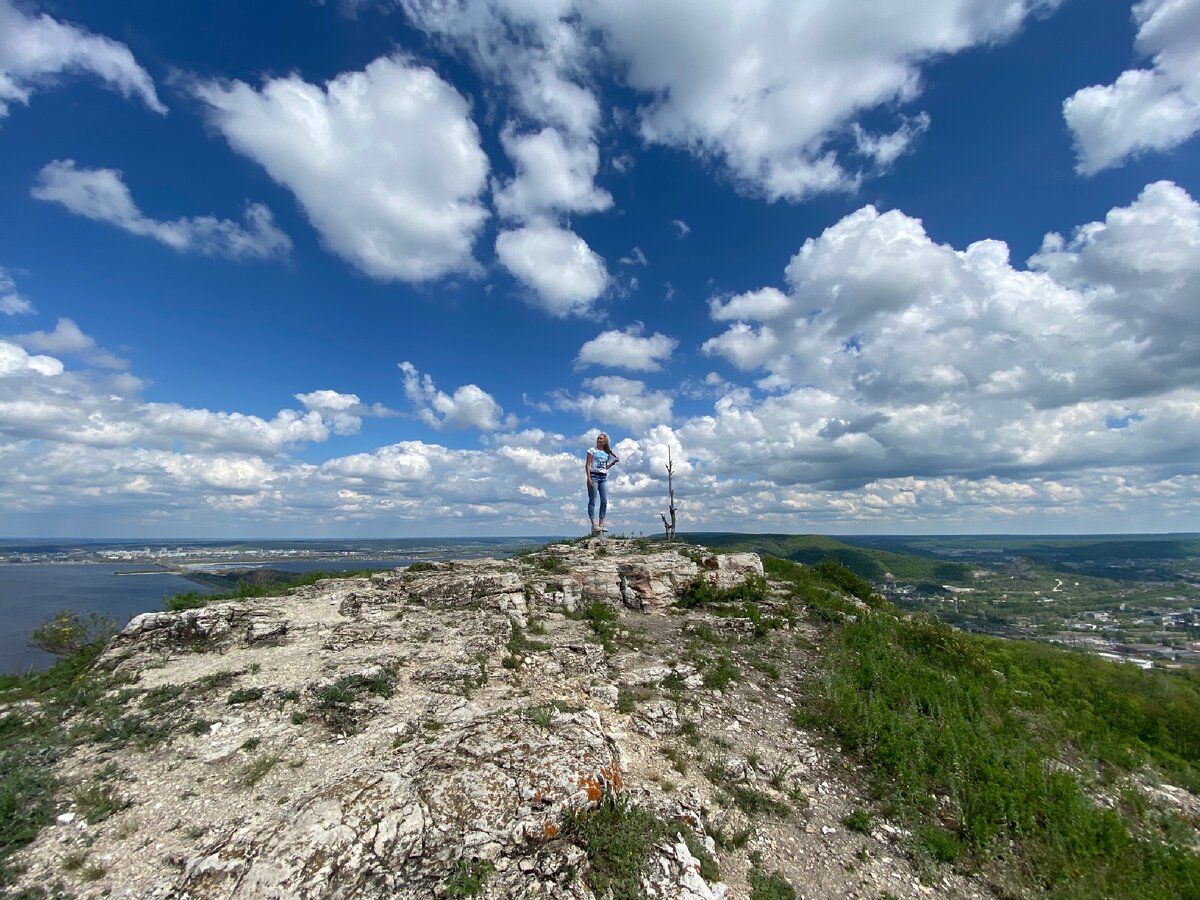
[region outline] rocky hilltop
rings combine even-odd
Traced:
[[[512,560],[421,564],[365,578],[325,580],[279,597],[137,616],[112,642],[93,667],[105,721],[55,766],[74,800],[17,857],[21,888],[83,897],[240,898],[612,897],[705,898],[980,896],[981,888],[951,873],[923,885],[904,852],[901,830],[876,817],[856,831],[844,823],[864,801],[856,774],[829,744],[795,726],[800,681],[812,676],[816,632],[783,594],[764,580],[762,562],[753,554],[716,555],[699,547],[596,539],[550,546]],[[693,601],[699,595],[725,604],[720,615]]]

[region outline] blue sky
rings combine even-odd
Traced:
[[[570,533],[586,525],[582,454],[603,428],[622,457],[612,485],[614,529],[656,532],[670,449],[683,528],[843,533],[1200,531],[1200,0],[916,0],[900,3],[560,0],[146,3],[0,0],[0,534],[60,536],[376,536]]]

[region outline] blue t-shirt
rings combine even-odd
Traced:
[[[589,451],[592,457],[591,470],[594,475],[606,476],[611,455],[605,451],[596,448]]]

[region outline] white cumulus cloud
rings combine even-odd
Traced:
[[[56,354],[68,354],[80,356],[93,364],[112,369],[123,369],[128,366],[128,362],[100,348],[94,338],[84,333],[74,321],[68,318],[59,318],[52,332],[39,331],[16,335],[11,338],[27,349],[44,351]]]
[[[1033,9],[1048,6],[1031,0],[997,3],[986,0],[945,0],[899,4],[796,3],[791,0],[767,0],[747,6],[718,0],[645,3],[635,0],[610,0],[577,6],[583,19],[603,33],[606,47],[624,67],[627,84],[651,98],[640,110],[641,134],[647,142],[674,145],[723,162],[739,186],[772,199],[799,199],[817,192],[854,187],[862,173],[833,144],[866,111],[889,109],[914,100],[921,94],[920,66],[926,60],[1011,36]],[[875,166],[892,162],[928,123],[919,113],[883,136],[858,131],[857,155]]]
[[[609,285],[609,275],[603,261],[580,236],[569,230],[544,222],[500,232],[496,240],[496,253],[503,266],[522,283],[533,289],[535,303],[552,315],[561,317],[587,314]]]
[[[240,81],[197,83],[195,93],[209,108],[210,118],[235,150],[259,163],[275,181],[291,190],[328,248],[365,274],[380,280],[427,281],[455,272],[476,272],[479,268],[472,255],[474,241],[488,214],[478,198],[486,185],[488,162],[465,98],[430,69],[399,56],[376,59],[363,70],[343,73],[322,86],[309,83],[296,75],[269,80],[260,91]]]
[[[441,0],[399,0],[410,22],[435,38],[465,52],[473,63],[492,83],[505,87],[525,117],[561,130],[575,138],[588,138],[600,122],[600,108],[592,91],[585,86],[590,50],[587,35],[579,28],[575,9],[571,2],[525,2],[521,0],[480,0],[476,2],[445,2]]]
[[[547,127],[535,133],[519,134],[507,128],[500,137],[507,154],[513,161],[516,173],[512,180],[495,186],[494,197],[497,211],[503,216],[523,220],[550,213],[581,213],[601,211],[610,208],[613,202],[611,195],[593,184],[599,165],[598,149],[593,142],[567,139],[556,129]]]
[[[660,370],[663,362],[669,359],[678,344],[677,340],[657,332],[650,336],[642,336],[643,327],[638,323],[624,330],[606,330],[582,346],[576,360],[576,367],[580,368],[591,365],[647,372]]]
[[[639,380],[609,375],[585,379],[583,391],[576,395],[561,391],[555,394],[555,404],[559,409],[577,412],[583,418],[604,428],[620,427],[635,432],[643,431],[659,423],[671,423],[673,400],[667,392],[647,390],[645,383]]]
[[[5,340],[0,340],[0,378],[30,372],[43,376],[53,376],[61,374],[64,370],[63,363],[58,359],[44,355],[31,355],[19,345]]]
[[[960,250],[930,240],[918,219],[865,206],[805,243],[786,268],[787,292],[770,287],[711,304],[714,320],[731,323],[703,349],[749,372],[766,372],[763,384],[777,394],[760,399],[735,388],[718,400],[712,415],[691,419],[680,428],[686,446],[724,471],[761,477],[783,484],[861,485],[872,478],[1044,474],[1156,460],[1164,464],[1196,457],[1200,445],[1200,325],[1193,300],[1200,285],[1200,206],[1173,183],[1150,184],[1132,204],[1078,228],[1069,240],[1051,234],[1025,270],[1012,266],[1004,243],[985,239]]]
[[[458,387],[451,395],[437,389],[432,377],[427,374],[423,375],[409,361],[399,363],[399,367],[403,373],[405,394],[413,404],[419,418],[432,428],[474,428],[487,431],[514,427],[516,420],[515,416],[505,416],[502,408],[491,395],[476,385],[469,384]]]
[[[1087,176],[1117,165],[1139,152],[1170,150],[1200,131],[1200,30],[1200,0],[1143,0],[1132,8],[1137,27],[1136,48],[1139,54],[1150,59],[1150,67],[1125,70],[1111,85],[1094,85],[1081,89],[1063,103],[1063,115],[1074,139],[1078,171]]]

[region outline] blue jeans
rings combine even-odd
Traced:
[[[590,520],[595,520],[595,506],[596,494],[599,493],[600,499],[599,516],[601,520],[605,519],[607,508],[607,477],[593,474],[588,485],[588,516]]]

